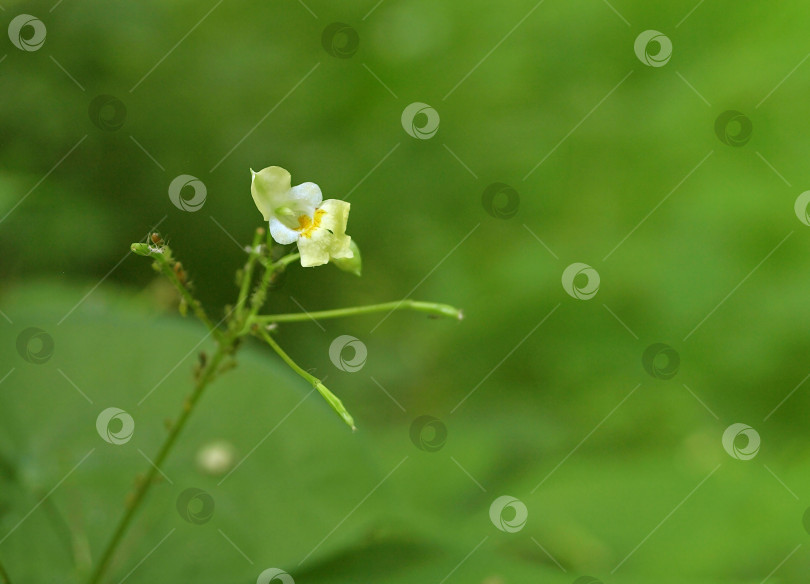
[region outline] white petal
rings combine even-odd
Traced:
[[[273,166],[265,168],[258,172],[252,171],[251,186],[251,193],[256,205],[268,222],[273,215],[274,209],[282,205],[289,196],[291,178],[289,172],[282,168]]]
[[[299,233],[283,224],[283,223],[274,217],[269,222],[269,227],[272,238],[279,244],[290,244],[296,242],[299,237]]]
[[[294,206],[297,211],[310,217],[314,215],[315,210],[321,203],[323,199],[321,191],[317,184],[310,182],[305,182],[290,189],[289,194],[290,198],[295,202]]]

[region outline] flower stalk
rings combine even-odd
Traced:
[[[288,322],[296,322],[300,321],[348,317],[380,312],[393,312],[399,310],[408,310],[425,313],[434,317],[446,317],[459,320],[463,320],[463,312],[455,307],[445,304],[409,300],[396,301],[385,303],[320,311],[311,311],[307,313],[295,313],[255,316],[250,319],[248,323],[265,324]]]
[[[312,385],[341,417],[344,421],[353,431],[357,430],[353,418],[345,407],[340,399],[336,396],[317,378],[306,371],[293,361],[289,356],[272,337],[265,328],[255,327],[254,334],[264,340],[282,359],[294,371]]]
[[[404,299],[400,301],[298,314],[259,314],[266,303],[269,287],[296,260],[305,268],[332,262],[342,270],[359,276],[362,270],[360,250],[345,231],[349,210],[349,203],[333,199],[323,200],[319,187],[312,182],[291,187],[289,172],[278,167],[269,167],[253,175],[251,190],[255,202],[269,225],[255,231],[246,262],[237,277],[238,295],[235,303],[220,322],[215,324],[194,294],[192,285],[182,264],[174,259],[170,248],[159,234],[153,232],[146,243],[133,243],[130,249],[135,253],[152,259],[154,269],[168,279],[178,291],[180,298],[180,312],[185,316],[188,308],[208,328],[217,348],[209,358],[202,352],[194,370],[194,385],[174,422],[168,425],[168,433],[142,480],[136,482],[123,514],[105,547],[89,579],[89,584],[99,584],[104,577],[120,545],[168,457],[208,386],[222,374],[235,365],[234,357],[245,336],[252,335],[262,340],[294,371],[316,390],[352,430],[356,430],[354,420],[340,399],[317,378],[306,371],[291,358],[270,333],[276,323],[305,321],[314,318],[335,318],[401,310],[421,312],[433,317],[463,318],[461,311],[449,305]],[[273,261],[273,242],[284,245],[297,243],[298,250]],[[8,583],[8,577],[0,564],[0,579]],[[255,272],[263,270],[260,278]]]

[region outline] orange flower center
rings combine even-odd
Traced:
[[[325,212],[324,210],[318,209],[314,213],[314,218],[304,215],[299,216],[298,219],[299,226],[297,230],[301,235],[302,237],[309,238],[316,229],[320,227],[321,219]]]

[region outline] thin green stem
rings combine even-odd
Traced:
[[[300,259],[300,253],[295,252],[287,255],[272,264],[273,267],[284,269],[288,265],[293,262]]]
[[[172,283],[182,296],[183,300],[192,310],[197,318],[214,334],[217,339],[221,338],[222,333],[210,319],[199,300],[195,299],[185,283],[181,281],[177,274],[173,265],[171,265],[164,254],[155,253],[151,255],[155,260],[161,273]]]
[[[267,269],[276,271],[285,269],[288,264],[300,259],[300,252],[292,252],[273,262],[269,257],[262,257],[262,265]],[[272,249],[275,243],[271,235],[268,230],[267,235],[266,244],[268,250]]]
[[[318,379],[299,366],[278,344],[269,333],[266,325],[277,322],[302,321],[311,318],[332,318],[406,309],[433,315],[462,319],[461,311],[449,305],[408,300],[304,314],[257,315],[265,303],[268,289],[274,278],[300,257],[300,253],[291,253],[274,262],[269,261],[260,246],[262,236],[266,233],[264,229],[258,229],[242,275],[237,303],[229,315],[231,319],[227,330],[222,330],[210,320],[201,304],[191,293],[180,264],[173,260],[170,249],[159,241],[157,248],[145,243],[132,244],[133,252],[155,259],[156,266],[178,290],[184,302],[215,336],[218,348],[207,364],[203,364],[197,375],[194,387],[176,421],[171,427],[152,464],[142,480],[138,481],[124,513],[106,546],[88,584],[99,584],[150,489],[158,477],[159,469],[164,463],[206,388],[220,372],[223,359],[234,353],[237,341],[247,334],[252,333],[267,342],[289,367],[314,387],[352,429],[356,429],[353,419],[341,401]],[[264,273],[251,294],[256,263],[264,266]],[[5,584],[10,584],[8,577],[0,563],[0,576]],[[267,249],[271,248],[273,242],[267,233]]]
[[[280,346],[265,328],[257,327],[253,332],[270,345],[273,349],[292,370],[312,385],[341,417],[344,421],[352,430],[356,430],[353,418],[345,407],[340,399],[336,396],[317,378],[299,366]]]
[[[230,350],[232,342],[221,344],[216,352],[201,372],[196,382],[194,389],[183,405],[182,410],[176,421],[171,427],[167,436],[146,475],[137,485],[132,498],[129,502],[126,510],[105,549],[90,579],[88,584],[98,584],[113,557],[116,550],[157,476],[158,470],[164,462],[187,422],[205,389],[216,376],[217,370],[222,360]]]
[[[266,330],[262,329],[258,329],[258,336],[267,342],[289,367],[313,386],[313,387],[320,383],[320,380],[299,366],[278,344]]]
[[[193,391],[185,401],[177,419],[171,427],[152,464],[142,479],[136,482],[135,489],[127,504],[126,509],[104,550],[89,580],[89,584],[98,584],[101,580],[123,538],[151,487],[157,478],[161,466],[165,461],[195,408],[205,389],[216,377],[224,358],[233,353],[238,335],[220,330],[208,317],[200,302],[194,298],[185,282],[185,277],[179,264],[173,261],[170,249],[166,246],[156,249],[146,244],[133,244],[132,249],[138,254],[153,258],[158,269],[176,287],[187,304],[214,335],[217,341],[217,350],[208,362],[203,364],[197,374]],[[246,266],[237,307],[243,310],[252,278],[252,271],[259,257],[258,247],[265,230],[257,229],[251,254]],[[239,329],[243,329],[245,320],[236,314]],[[235,313],[235,308],[229,315]]]
[[[464,318],[461,310],[447,304],[443,304],[410,300],[404,300],[385,303],[304,313],[298,313],[256,316],[250,319],[250,322],[261,324],[302,321],[325,318],[338,318],[380,312],[393,312],[397,310],[411,310],[437,316],[460,319]]]
[[[260,247],[265,231],[262,227],[255,231],[253,243],[250,250],[248,259],[243,270],[241,285],[235,311],[237,319],[241,317],[247,300],[253,278],[253,274],[255,266],[261,254]]]

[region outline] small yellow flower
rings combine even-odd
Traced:
[[[320,188],[315,183],[307,182],[291,188],[291,174],[283,168],[272,166],[257,172],[252,171],[251,192],[255,203],[269,225],[270,234],[275,241],[281,244],[289,244],[297,242],[302,266],[308,267],[326,264],[332,259],[347,259],[355,257],[351,245],[351,237],[345,233],[350,207],[349,203],[335,199],[323,200]]]

